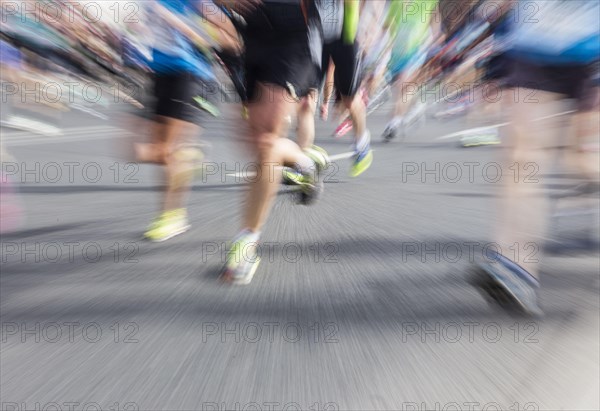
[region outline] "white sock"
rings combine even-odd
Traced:
[[[255,232],[247,228],[244,228],[236,237],[236,239],[240,238],[243,236],[247,237],[249,240],[249,242],[258,242],[261,232],[259,231]]]
[[[370,142],[370,134],[368,130],[366,130],[361,137],[356,140],[355,144],[355,148],[357,152],[359,152],[363,151],[369,146]]]

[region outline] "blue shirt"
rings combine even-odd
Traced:
[[[162,17],[158,16],[156,12],[149,8],[149,21],[154,37],[152,47],[152,60],[149,67],[158,74],[169,74],[181,72],[191,73],[205,80],[213,80],[214,76],[211,64],[208,59],[190,40],[168,24]],[[179,17],[194,29],[193,24],[187,17],[193,13],[193,2],[188,0],[158,0],[157,2]],[[147,4],[152,2],[144,2]]]

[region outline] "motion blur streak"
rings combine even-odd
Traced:
[[[0,411],[101,410],[125,411],[158,410],[599,410],[600,398],[600,3],[596,0],[159,0],[127,1],[1,0],[0,74],[2,95],[0,202]]]

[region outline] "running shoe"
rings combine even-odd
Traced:
[[[282,171],[282,183],[285,185],[300,185],[301,182],[303,177],[301,173],[295,169],[290,167],[284,167]]]
[[[384,131],[382,137],[383,135],[384,142],[389,142],[393,139],[399,136],[404,137],[404,130],[403,119],[399,118],[394,118],[386,127]]]
[[[256,237],[249,231],[244,231],[234,240],[227,253],[225,266],[221,276],[223,280],[235,285],[246,285],[251,282],[260,262],[260,258],[258,254],[258,245],[256,241]]]
[[[501,143],[500,139],[498,135],[498,130],[494,128],[482,131],[475,133],[470,133],[463,135],[460,139],[460,145],[465,148],[489,145],[496,145]]]
[[[153,221],[148,229],[144,234],[144,238],[153,242],[160,242],[165,241],[175,236],[186,232],[190,227],[187,217],[187,211],[183,208],[171,210],[164,212]]]
[[[364,172],[371,166],[373,159],[373,151],[370,146],[370,133],[367,132],[366,143],[360,148],[355,148],[354,160],[349,173],[351,177],[356,177],[360,175]]]
[[[305,154],[314,161],[314,168],[311,170],[302,171],[302,177],[299,184],[301,188],[301,192],[300,203],[306,205],[311,204],[319,198],[324,189],[324,185],[322,175],[323,171],[328,167],[330,161],[327,152],[321,148],[313,145],[312,147],[304,150]]]
[[[469,107],[469,103],[464,102],[451,103],[448,108],[441,110],[434,114],[434,119],[447,119],[461,115],[466,113]]]
[[[504,256],[495,252],[490,260],[479,263],[476,270],[473,280],[474,285],[481,291],[488,300],[496,303],[508,311],[515,312],[535,317],[541,317],[543,313],[538,304],[537,290],[539,289],[539,284],[538,280],[520,266]]]
[[[349,118],[347,118],[341,122],[335,130],[334,133],[334,137],[339,138],[345,135],[352,130],[353,126],[353,121]]]

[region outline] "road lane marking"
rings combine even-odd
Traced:
[[[443,140],[464,135],[464,134],[473,133],[480,131],[484,131],[490,129],[503,127],[512,123],[508,122],[505,122],[492,125],[467,129],[445,135],[436,138],[436,140]],[[577,112],[574,110],[566,111],[542,117],[533,120],[533,122],[537,122],[549,119],[566,115],[571,114]]]

